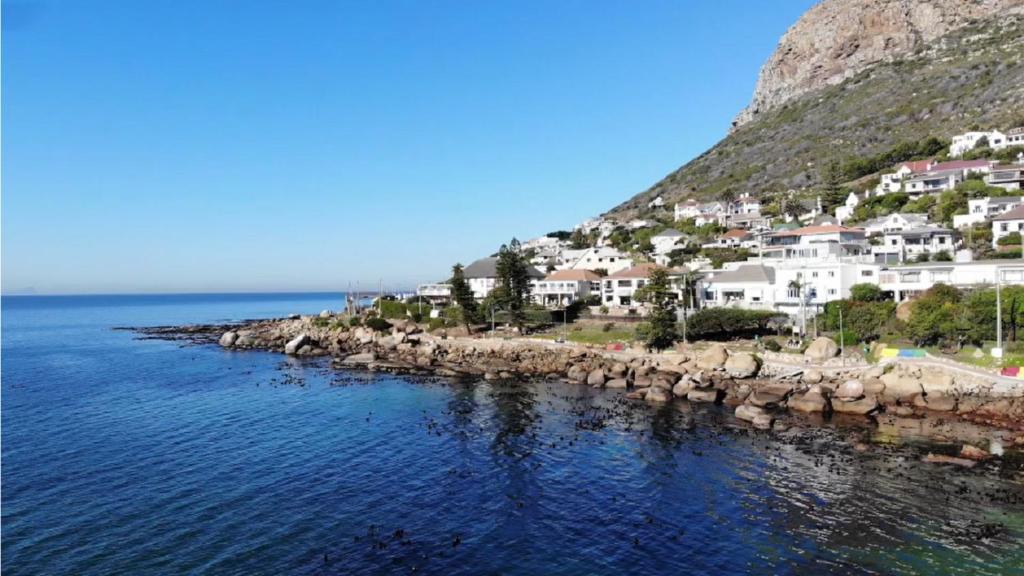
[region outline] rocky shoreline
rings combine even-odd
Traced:
[[[226,324],[136,329],[146,338],[178,340],[196,344],[215,344],[233,350],[264,350],[302,357],[331,357],[332,366],[396,373],[482,378],[486,380],[541,378],[561,380],[574,384],[621,390],[628,399],[652,403],[685,402],[722,404],[735,409],[735,417],[760,430],[780,429],[779,417],[802,413],[811,421],[834,414],[865,418],[884,418],[898,426],[930,427],[917,421],[960,421],[992,427],[998,439],[983,447],[965,443],[960,455],[934,455],[937,462],[968,466],[1008,447],[1024,447],[1024,390],[974,373],[897,361],[876,365],[862,363],[850,366],[838,361],[833,343],[825,338],[814,342],[804,355],[732,351],[718,343],[701,350],[689,346],[657,355],[640,350],[610,351],[536,340],[456,337],[439,330],[429,334],[411,320],[390,321],[385,330],[350,325],[326,312],[316,317],[304,316]]]

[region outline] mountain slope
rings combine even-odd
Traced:
[[[1003,128],[1024,120],[1024,15],[1004,13],[961,27],[900,58],[875,63],[839,83],[812,89],[762,110],[711,149],[608,213],[611,217],[628,217],[648,212],[646,203],[661,195],[667,205],[691,196],[703,199],[726,199],[742,192],[760,193],[812,188],[820,184],[822,167],[832,160],[877,154],[902,141],[916,141],[931,135],[946,138],[975,126]]]

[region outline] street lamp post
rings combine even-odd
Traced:
[[[996,287],[996,337],[997,335],[996,347],[991,350],[991,355],[996,358],[1002,358],[1003,354],[1002,345],[1002,325],[1000,279],[1000,271],[998,267],[995,269],[996,277],[995,281]]]

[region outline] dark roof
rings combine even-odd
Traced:
[[[496,269],[497,257],[481,258],[464,268],[464,275],[467,279],[474,278],[496,278],[498,275]],[[546,275],[531,265],[527,269],[528,274],[531,278],[542,279]]]

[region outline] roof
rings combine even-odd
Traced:
[[[1001,197],[990,197],[986,199],[989,204],[1004,204],[1019,203],[1023,200],[1021,196],[1005,196]]]
[[[784,231],[776,233],[777,236],[797,236],[834,233],[855,232],[863,232],[863,230],[856,228],[849,228],[837,225],[819,225],[815,226],[807,226],[793,230]]]
[[[936,227],[916,227],[910,229],[891,231],[886,232],[886,235],[914,236],[950,235],[954,232],[948,228]]]
[[[647,263],[643,263],[627,269],[619,271],[606,277],[609,279],[647,278],[654,269],[658,268],[657,264]]]
[[[930,159],[923,160],[915,161],[905,162],[899,165],[899,168],[906,167],[913,172],[922,172],[927,170],[929,165],[933,161]]]
[[[477,278],[496,278],[498,275],[496,269],[498,257],[488,257],[477,260],[464,268],[464,275],[466,279]],[[533,266],[527,266],[527,273],[529,277],[538,279],[543,278],[545,275]]]
[[[1024,205],[1022,205],[993,218],[993,221],[1020,220],[1024,220]]]
[[[926,172],[916,174],[907,180],[909,182],[917,182],[935,179],[938,178],[948,178],[952,176],[960,176],[963,169],[943,169],[941,170],[930,170]]]
[[[927,171],[963,170],[975,168],[988,168],[993,162],[989,160],[980,159],[982,160],[959,160],[932,164]]]
[[[601,276],[591,270],[577,269],[569,269],[553,272],[543,279],[546,281],[595,281],[600,280]]]
[[[722,234],[721,238],[744,238],[750,235],[748,231],[737,229],[732,229]]]
[[[769,267],[758,264],[748,264],[738,266],[735,270],[731,270],[717,273],[709,280],[713,283],[740,283],[759,282],[774,283],[775,276],[775,272],[774,268]]]

